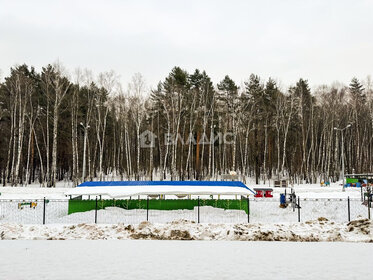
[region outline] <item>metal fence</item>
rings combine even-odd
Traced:
[[[302,222],[324,218],[336,222],[345,222],[358,219],[370,218],[370,203],[362,203],[360,199],[297,199],[290,203],[285,208],[281,208],[278,199],[264,199],[218,200],[201,199],[195,200],[175,200],[177,203],[187,205],[178,209],[172,209],[164,204],[163,208],[155,207],[153,200],[132,200],[131,203],[124,201],[93,200],[83,201],[89,206],[88,210],[72,208],[72,201],[67,199],[61,200],[52,199],[24,200],[0,200],[0,223],[35,224],[64,224],[91,223],[110,224],[114,223],[137,224],[143,221],[148,221],[154,223],[165,223],[183,219],[203,223],[287,223]],[[161,200],[157,204],[166,203]]]

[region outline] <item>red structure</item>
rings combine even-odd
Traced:
[[[261,190],[253,189],[257,192],[256,193],[254,197],[263,197],[263,190]]]
[[[272,191],[273,193],[273,189],[271,188],[254,188],[254,191],[256,191],[256,195],[255,193],[254,197],[262,198],[260,197],[271,198],[273,197]]]
[[[264,198],[265,197],[273,197],[272,190],[273,192],[272,188],[271,190],[265,190]]]

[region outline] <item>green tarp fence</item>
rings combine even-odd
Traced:
[[[346,178],[346,182],[347,184],[352,183],[358,183],[359,181],[359,179],[351,178]]]
[[[198,206],[198,199],[150,199],[149,202],[149,210],[184,210],[182,209],[192,210]],[[200,206],[211,206],[216,208],[220,208],[234,210],[242,210],[248,213],[248,204],[246,199],[238,200],[226,200],[204,199],[200,199]],[[127,199],[129,200],[98,200],[98,209],[104,209],[107,207],[118,207],[129,210],[134,209],[147,209],[147,199],[133,200]],[[94,200],[69,200],[68,214],[93,210],[95,209],[96,201]]]

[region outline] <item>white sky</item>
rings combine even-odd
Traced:
[[[373,1],[365,0],[329,0],[268,0],[260,1],[218,0],[180,1],[174,0],[142,1],[98,0],[32,1],[0,0],[0,67],[3,76],[9,74],[9,68],[15,64],[28,63],[38,69],[59,59],[72,73],[77,66],[90,68],[96,73],[113,69],[126,84],[135,72],[142,73],[148,84],[154,86],[168,74],[173,66],[179,66],[191,72],[196,68],[205,69],[216,85],[227,73],[240,85],[252,72],[266,78],[273,77],[288,86],[301,77],[309,80],[311,85],[329,84],[337,80],[347,84],[354,75],[361,79],[373,74]]]

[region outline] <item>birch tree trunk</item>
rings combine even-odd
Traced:
[[[15,169],[15,173],[14,178],[15,176],[15,181],[13,181],[13,185],[17,184],[21,182],[19,178],[19,172],[20,164],[22,153],[23,142],[24,136],[24,132],[25,126],[24,128],[26,104],[26,100],[25,97],[22,103],[21,90],[19,86],[19,116],[18,135],[18,136],[17,159]]]
[[[58,131],[59,109],[62,101],[68,90],[70,85],[69,85],[68,81],[67,83],[63,81],[64,78],[60,76],[61,74],[62,73],[58,72],[57,76],[54,81],[55,99],[53,111],[53,132],[52,155],[52,168],[51,185],[52,187],[56,187],[57,172],[57,149]],[[57,67],[57,71],[60,71],[59,67],[58,69]]]

